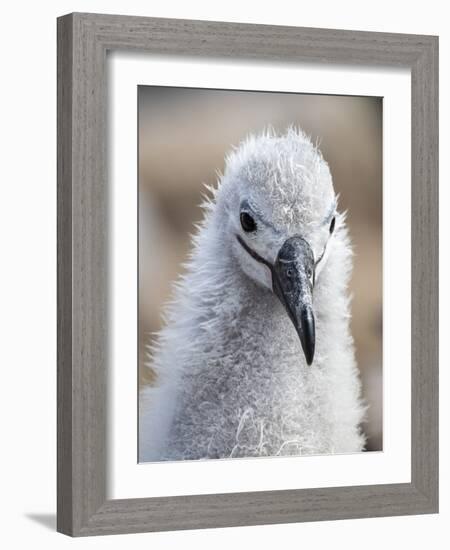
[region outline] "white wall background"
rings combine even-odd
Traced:
[[[449,292],[446,283],[441,288],[441,514],[432,516],[371,519],[296,525],[253,527],[187,532],[134,535],[73,540],[55,533],[56,407],[56,182],[56,17],[68,12],[83,11],[246,22],[440,35],[441,198],[441,281],[449,280],[449,242],[450,218],[444,208],[450,201],[448,152],[450,148],[449,106],[450,88],[450,28],[445,3],[438,0],[401,2],[382,0],[369,3],[356,0],[297,2],[286,0],[268,3],[233,0],[214,2],[199,0],[167,0],[160,2],[111,0],[107,2],[81,0],[33,3],[18,0],[2,5],[0,112],[1,159],[0,232],[0,303],[2,380],[0,386],[1,449],[0,460],[1,541],[4,548],[36,546],[48,549],[74,547],[120,548],[126,545],[136,548],[214,548],[247,547],[270,548],[282,546],[326,548],[367,549],[398,546],[405,548],[442,548],[447,544],[450,518],[449,479],[450,430],[449,382]]]

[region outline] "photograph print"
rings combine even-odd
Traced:
[[[138,462],[340,454],[383,450],[382,398],[382,98],[273,92],[138,86],[139,331],[138,389],[139,397]]]

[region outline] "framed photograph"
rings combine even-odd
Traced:
[[[432,513],[438,510],[438,38],[425,36],[72,13],[58,19],[58,531],[75,536]]]

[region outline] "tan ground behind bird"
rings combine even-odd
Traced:
[[[190,236],[194,230],[194,224],[203,217],[199,206],[205,183],[214,184],[217,180],[217,171],[223,171],[225,154],[251,132],[259,132],[269,124],[281,132],[290,124],[298,125],[317,142],[330,167],[341,210],[348,210],[348,223],[354,250],[354,267],[350,291],[353,296],[351,325],[363,386],[363,395],[369,406],[367,423],[363,426],[368,438],[367,450],[382,450],[382,98],[171,88],[146,86],[139,88],[139,384],[153,383],[151,370],[145,368],[146,352],[145,347],[162,325],[162,308],[171,295],[171,285],[181,271],[190,249]]]

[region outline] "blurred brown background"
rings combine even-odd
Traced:
[[[319,146],[330,167],[341,210],[348,210],[348,224],[355,252],[352,282],[352,331],[356,348],[356,355],[362,378],[364,398],[369,405],[368,420],[364,427],[368,440],[367,450],[382,450],[382,98],[346,96],[336,96],[139,86],[139,337],[140,355],[139,376],[140,384],[152,383],[152,372],[143,365],[148,356],[145,349],[162,325],[161,307],[171,297],[171,284],[177,277],[190,248],[190,235],[194,230],[193,224],[203,217],[199,206],[204,183],[216,183],[218,170],[224,171],[224,156],[233,145],[237,145],[250,132],[259,132],[269,124],[281,132],[290,124],[298,125],[315,140],[319,140]]]

